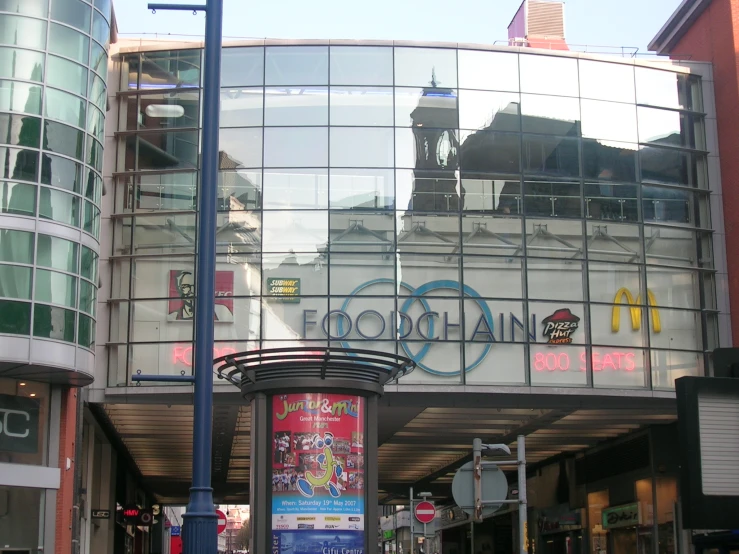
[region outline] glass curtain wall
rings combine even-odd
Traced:
[[[225,48],[222,56],[216,355],[258,347],[330,345],[406,353],[420,365],[404,382],[656,388],[673,388],[675,377],[703,373],[704,351],[712,349],[715,312],[705,142],[699,79],[693,75],[638,65],[510,52],[413,47],[292,45]],[[111,369],[112,384],[127,384],[131,370],[146,363],[164,373],[191,372],[197,187],[200,50],[126,54],[119,98],[119,141],[125,151],[116,183],[115,277]],[[547,324],[568,316],[571,334],[552,337]]]
[[[10,0],[0,3],[0,153],[4,160],[4,170],[0,183],[0,216],[10,215],[22,217],[3,217],[0,227],[0,333],[50,338],[94,349],[98,245],[100,226],[100,200],[102,192],[102,146],[106,105],[106,82],[111,10],[110,0]],[[29,231],[29,218],[45,225],[45,233]]]

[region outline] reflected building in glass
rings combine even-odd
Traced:
[[[710,210],[709,156],[700,72],[683,65],[520,48],[496,47],[259,41],[225,46],[222,60],[217,303],[224,311],[216,330],[217,351],[300,345],[335,345],[405,353],[420,364],[402,383],[672,389],[677,376],[705,374],[707,353],[718,344],[713,232],[716,217]],[[146,366],[161,373],[188,371],[190,360],[173,353],[192,348],[192,319],[170,317],[183,300],[174,276],[194,269],[198,170],[201,50],[188,47],[164,50],[156,42],[147,48],[121,50],[117,161],[111,172],[115,182],[111,307],[110,386],[126,385],[134,368]],[[552,340],[547,322],[568,312],[576,329],[566,340]]]

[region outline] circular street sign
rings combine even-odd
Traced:
[[[452,492],[454,500],[463,511],[470,515],[474,515],[474,494],[473,471],[473,462],[469,461],[456,471],[452,485]],[[482,476],[482,499],[486,501],[505,500],[508,494],[508,484],[504,472],[496,467],[490,466],[483,468]],[[482,513],[483,517],[490,515],[499,509],[503,504],[485,504]]]
[[[227,522],[227,518],[224,512],[220,510],[216,510],[217,520],[217,533],[222,534],[226,530]]]
[[[425,524],[431,523],[435,517],[436,513],[435,506],[430,502],[426,501],[422,501],[417,504],[414,511],[415,516],[418,521]]]

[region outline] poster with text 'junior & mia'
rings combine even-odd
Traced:
[[[337,542],[355,545],[363,544],[364,518],[364,438],[365,418],[364,399],[358,396],[338,394],[307,393],[276,395],[272,398],[272,507],[273,553],[278,554],[289,544],[306,542],[318,546]]]

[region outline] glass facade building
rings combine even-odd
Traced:
[[[261,42],[223,49],[222,68],[215,355],[255,348],[325,345],[406,353],[419,367],[400,384],[485,385],[673,389],[676,377],[706,373],[706,354],[718,344],[707,139],[700,76],[683,67],[583,55],[501,48]],[[113,231],[109,386],[129,385],[132,372],[175,374],[191,372],[200,126],[201,49],[124,52],[121,57]]]
[[[102,174],[102,160],[111,11],[111,0],[6,0],[0,3],[0,149],[4,160],[0,197],[0,349],[3,361],[20,364],[15,373],[39,379],[84,384],[91,382],[94,362]]]

